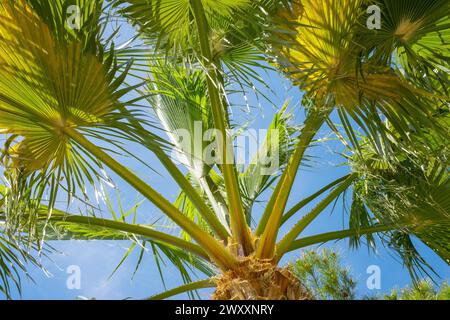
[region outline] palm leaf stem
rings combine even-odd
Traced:
[[[214,282],[210,279],[205,279],[207,280],[203,280],[186,284],[166,291],[162,293],[150,297],[146,300],[161,300],[169,298],[179,294],[183,293],[200,289],[209,288],[215,287],[216,286]]]
[[[315,193],[302,200],[295,205],[283,215],[281,222],[281,226],[282,225],[290,218],[296,213],[306,206],[307,205],[312,201],[321,195],[325,192],[332,188],[336,185],[346,180],[350,175],[346,175],[332,182]]]
[[[279,243],[276,250],[278,258],[281,258],[287,251],[293,242],[301,232],[305,230],[316,217],[333,201],[348,188],[355,180],[359,176],[355,173],[350,175],[347,179],[338,186],[325,198],[315,207],[307,214],[287,233]]]
[[[211,259],[206,252],[198,245],[182,239],[159,231],[154,230],[144,226],[117,221],[94,217],[59,213],[54,212],[52,215],[41,215],[41,219],[47,220],[50,222],[60,222],[81,224],[105,228],[119,231],[151,239],[166,244],[172,245],[181,249],[186,250],[196,255],[209,261]]]
[[[397,224],[388,224],[386,225],[375,225],[371,227],[358,229],[350,229],[339,231],[330,232],[306,237],[293,241],[290,246],[286,252],[292,251],[306,247],[331,241],[335,240],[339,240],[354,236],[361,236],[376,233],[389,231],[397,229],[401,227]]]
[[[213,57],[209,41],[210,31],[206,16],[201,0],[190,0],[191,7],[197,26],[204,66],[207,73],[207,85],[212,107],[212,112],[215,126],[222,135],[222,140],[219,146],[219,152],[222,162],[221,169],[224,179],[229,209],[231,230],[234,237],[242,247],[243,251],[247,255],[254,251],[254,248],[251,234],[246,222],[242,201],[239,190],[239,186],[233,156],[228,129],[225,115],[226,111],[222,102],[218,79],[217,70],[213,62]]]
[[[360,236],[377,233],[391,231],[400,229],[404,228],[408,228],[412,229],[427,226],[432,226],[440,223],[440,221],[434,220],[432,221],[422,221],[419,226],[416,222],[397,222],[394,224],[377,224],[370,227],[357,229],[350,229],[338,231],[329,232],[321,234],[306,237],[293,241],[290,246],[286,252],[294,251],[295,250],[310,246],[324,243],[330,241],[343,239],[354,236]],[[442,219],[441,223],[442,222],[447,222],[447,220]]]
[[[219,193],[217,188],[212,181],[208,181],[206,177],[200,177],[198,180],[201,187],[205,193],[213,208],[217,215],[220,222],[223,226],[228,229],[227,215],[229,215],[228,210],[226,203]],[[212,186],[210,183],[207,182],[212,182]]]
[[[198,193],[185,176],[171,160],[161,148],[160,146],[150,141],[148,145],[150,150],[153,152],[175,181],[180,187],[198,210],[200,214],[209,225],[217,236],[222,240],[227,242],[229,235],[226,225],[223,224],[205,203]],[[142,132],[146,132],[146,131],[141,124],[130,116],[132,124]],[[129,111],[123,108],[123,112],[129,115]]]
[[[312,140],[325,121],[329,113],[315,108],[308,115],[297,145],[294,153],[291,157],[289,162],[279,181],[276,186],[275,190],[268,203],[256,231],[257,236],[261,235],[259,244],[256,255],[260,258],[269,258],[273,257],[277,236],[282,217],[299,168],[304,155]]]
[[[186,217],[172,204],[160,194],[134,174],[84,137],[72,128],[65,128],[64,131],[69,137],[107,166],[154,204],[163,212],[202,246],[211,257],[221,268],[230,269],[236,265],[237,259],[217,240],[199,227],[192,221]]]

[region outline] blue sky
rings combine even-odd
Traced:
[[[49,259],[43,259],[47,274],[36,268],[30,267],[30,273],[35,283],[24,279],[22,299],[74,299],[78,296],[100,299],[144,298],[165,290],[151,252],[147,253],[137,273],[132,278],[140,250],[135,250],[112,277],[108,278],[130,246],[128,241],[66,241],[49,243],[58,251],[50,254]],[[358,281],[358,295],[372,295],[387,291],[396,286],[402,287],[411,283],[407,271],[391,252],[379,245],[375,253],[369,253],[367,248],[363,247],[358,250],[349,250],[347,240],[336,243],[326,244],[341,253],[343,264],[349,267]],[[308,152],[315,158],[310,167],[303,167],[299,173],[289,203],[293,204],[348,172],[348,168],[340,165],[343,159],[336,154],[344,148],[338,141],[329,141],[319,145]],[[274,105],[262,99],[258,101],[251,94],[248,98],[251,116],[239,108],[233,109],[233,115],[239,122],[252,119],[250,127],[257,130],[267,128],[277,107],[281,107],[285,99],[291,99],[291,109],[295,116],[295,122],[301,124],[303,117],[303,110],[300,106],[301,94],[298,89],[292,87],[275,72],[270,72],[263,75],[271,91],[261,87],[258,88],[267,93]],[[137,146],[129,146],[132,152],[141,156],[157,173],[150,171],[142,165],[132,160],[126,160],[130,168],[142,177],[161,193],[173,201],[178,193],[178,188],[151,154]],[[338,230],[345,226],[346,217],[340,200],[332,210],[331,205],[306,231],[306,235]],[[420,250],[443,280],[450,279],[450,268],[431,251],[420,244]],[[114,181],[119,188],[122,201],[128,209],[143,198],[117,177],[112,175]],[[367,275],[366,270],[371,265],[378,265],[381,270],[381,290],[369,290],[366,285]],[[140,223],[153,223],[162,214],[153,206],[145,201],[138,211]],[[72,265],[79,266],[81,273],[81,290],[69,290],[66,285],[69,274],[65,271]],[[181,285],[181,279],[175,268],[168,264],[162,267],[167,288]],[[295,259],[301,252],[293,252],[281,261],[287,263]],[[241,96],[236,96],[231,98],[235,104],[244,105],[246,100]],[[263,209],[263,204],[255,204],[255,219],[259,216]],[[279,233],[286,232],[297,219],[292,219]],[[200,296],[207,299],[209,291],[203,291]],[[130,33],[126,31],[122,36],[126,38]],[[327,137],[327,129],[320,136]],[[312,207],[305,207],[302,213],[306,212]],[[109,188],[110,194],[114,194],[115,190]],[[77,208],[73,206],[71,210],[76,213]],[[176,298],[187,298],[185,294]],[[16,292],[15,298],[21,298]],[[103,216],[108,218],[108,212]]]

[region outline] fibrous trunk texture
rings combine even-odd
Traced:
[[[217,288],[211,299],[218,300],[312,300],[313,298],[309,292],[291,272],[286,268],[278,268],[272,261],[266,260],[259,260],[252,258],[243,260],[239,268],[224,273],[216,279]]]

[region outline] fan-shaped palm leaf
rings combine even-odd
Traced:
[[[32,196],[39,202],[47,184],[53,185],[50,196],[50,207],[54,204],[58,185],[63,177],[66,188],[72,192],[86,180],[92,182],[96,179],[97,174],[93,167],[97,161],[90,159],[64,134],[64,128],[91,128],[100,127],[119,119],[118,100],[127,90],[119,90],[121,80],[114,81],[117,69],[112,56],[107,56],[98,41],[98,29],[92,28],[90,24],[98,25],[98,19],[102,4],[86,6],[83,17],[87,28],[79,27],[86,32],[74,33],[69,26],[60,24],[56,18],[51,25],[47,24],[49,11],[34,11],[31,7],[43,5],[42,1],[19,2],[14,4],[6,1],[1,3],[0,42],[0,127],[9,137],[3,154],[7,173],[13,185],[18,188],[10,195],[17,196],[33,184],[35,192]],[[55,15],[62,14],[57,9],[61,2],[54,3]],[[46,15],[41,17],[38,13]]]
[[[380,1],[378,4],[383,15],[381,29],[374,32],[362,31],[368,35],[366,44],[369,51],[378,59],[384,60],[389,65],[394,57],[411,81],[418,81],[427,87],[432,83],[432,79],[436,79],[442,85],[448,81],[448,76],[450,53],[449,33],[450,19],[450,6],[447,1],[437,0],[420,1],[416,0],[408,1],[403,0],[399,1]],[[445,87],[440,89],[446,90]],[[439,87],[435,85],[435,89]]]

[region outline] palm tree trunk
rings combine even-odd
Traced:
[[[288,268],[279,268],[272,261],[266,260],[258,260],[254,258],[249,258],[241,263],[240,267],[224,273],[216,279],[216,290],[212,296],[212,300],[312,300],[313,296],[302,284],[298,278],[294,276]]]

